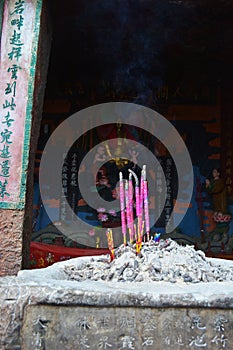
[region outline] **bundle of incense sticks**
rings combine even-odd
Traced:
[[[139,184],[139,180],[137,176],[133,171],[129,169],[129,179],[124,179],[121,171],[119,175],[120,185],[120,204],[121,212],[122,232],[124,245],[126,245],[126,241],[127,227],[128,229],[130,243],[136,242],[136,248],[137,252],[140,252],[142,243],[142,239],[145,225],[147,236],[149,237],[150,226],[149,219],[148,191],[148,185],[146,177],[146,167],[144,164],[141,173],[140,186]],[[136,209],[136,219],[134,224],[134,206]],[[135,183],[135,189],[133,185],[132,176],[134,177]]]

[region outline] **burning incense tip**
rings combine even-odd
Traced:
[[[139,186],[139,181],[137,176],[135,172],[130,169],[128,171],[134,176],[135,182],[135,186],[139,187],[137,186]]]

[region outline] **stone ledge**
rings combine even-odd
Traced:
[[[1,350],[28,349],[22,346],[22,341],[27,342],[28,334],[22,331],[24,322],[30,323],[26,317],[29,307],[38,307],[42,304],[45,309],[52,306],[61,313],[68,307],[80,309],[89,307],[91,312],[95,313],[95,308],[101,309],[106,307],[114,309],[120,307],[123,311],[130,307],[135,314],[135,309],[153,309],[157,318],[156,312],[162,309],[169,314],[174,309],[182,315],[184,310],[200,309],[206,312],[206,322],[210,311],[219,313],[227,319],[229,324],[233,321],[232,317],[233,303],[233,282],[183,283],[155,282],[148,283],[140,282],[136,283],[124,282],[113,283],[102,281],[86,281],[80,282],[67,280],[63,271],[65,266],[74,265],[79,268],[84,260],[91,258],[85,257],[70,260],[55,264],[45,269],[20,271],[17,277],[6,277],[0,278],[0,297],[1,311],[0,334],[0,346]],[[217,264],[221,264],[228,267],[232,266],[233,262],[217,259],[211,259]],[[233,341],[228,334],[228,343],[224,349],[233,349]],[[231,347],[227,347],[231,340]],[[196,314],[202,316],[203,312]],[[35,319],[29,319],[34,323]],[[152,349],[156,349],[151,346],[147,346]],[[103,255],[103,259],[108,258]],[[200,333],[191,336],[196,336]]]

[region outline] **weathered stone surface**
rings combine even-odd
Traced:
[[[233,338],[229,330],[232,326],[233,318],[233,282],[202,282],[197,284],[181,282],[173,283],[161,281],[155,282],[129,282],[91,281],[87,280],[82,282],[70,281],[64,271],[71,266],[78,268],[88,261],[91,257],[82,257],[55,264],[45,269],[20,271],[17,277],[6,277],[0,278],[0,303],[1,307],[0,322],[0,350],[30,349],[43,349],[39,343],[47,342],[45,349],[72,349],[77,340],[81,341],[81,333],[79,327],[79,320],[86,316],[91,320],[102,315],[111,316],[114,323],[111,332],[98,331],[94,322],[92,326],[95,331],[95,339],[83,334],[83,343],[87,337],[89,341],[100,342],[91,345],[90,349],[104,349],[103,340],[111,342],[115,334],[118,347],[121,342],[134,341],[128,335],[136,339],[131,348],[138,349],[167,349],[170,341],[170,349],[194,349],[201,347],[208,349],[233,349]],[[121,334],[119,323],[124,315],[134,317],[137,326],[127,334],[127,326]],[[151,319],[156,320],[156,328],[147,333],[143,332],[143,323],[149,314]],[[212,259],[213,263],[227,267],[232,266],[233,262],[216,259]],[[193,317],[197,317],[196,326],[190,324]],[[167,326],[163,325],[167,318],[170,322]],[[50,320],[47,324],[43,327],[44,320]],[[186,325],[185,332],[182,328],[182,323]],[[40,333],[42,328],[46,330],[45,334]],[[39,321],[39,328],[33,328]],[[100,259],[101,255],[90,259]],[[156,347],[157,341],[161,348]],[[57,340],[62,342],[56,345]],[[101,257],[106,260],[106,255]],[[141,347],[143,342],[147,342]]]
[[[233,310],[210,309],[196,308],[154,308],[146,307],[142,308],[130,307],[119,307],[55,306],[36,305],[38,306],[27,306],[25,314],[22,335],[22,346],[24,350],[38,349],[63,350],[64,348],[72,350],[81,349],[130,349],[141,350],[146,348],[155,350],[168,349],[187,349],[200,347],[208,349],[219,348],[219,344],[222,348],[232,349],[232,340],[231,330],[233,326]]]
[[[0,276],[12,275],[16,275],[21,268],[22,264],[22,234],[23,226],[24,210],[8,210],[0,209],[0,233],[1,231],[0,240]]]

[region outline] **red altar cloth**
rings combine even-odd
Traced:
[[[30,247],[30,268],[32,269],[39,268],[43,268],[51,265],[56,262],[67,260],[73,258],[84,256],[92,256],[96,255],[109,254],[109,250],[100,248],[71,248],[63,246],[54,245],[35,242],[31,242]]]

